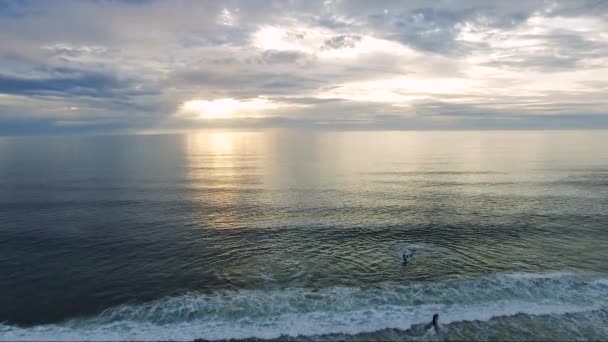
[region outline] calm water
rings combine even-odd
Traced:
[[[608,339],[608,132],[332,132],[272,131],[264,132],[206,132],[181,135],[34,138],[0,138],[0,323],[0,340],[71,339],[219,339],[223,338],[368,339]],[[434,312],[440,313],[441,332],[426,332],[415,324],[429,322]],[[402,253],[414,253],[408,265],[401,265]]]

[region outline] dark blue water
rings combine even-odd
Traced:
[[[346,132],[268,131],[260,132],[206,132],[176,135],[22,138],[0,138],[0,323],[0,340],[65,339],[167,339],[277,337],[356,339],[418,338],[425,339],[608,339],[608,276],[608,131],[526,132]],[[417,332],[413,325],[429,321],[434,312],[441,313],[442,333]],[[401,263],[402,254],[413,254],[407,266]]]

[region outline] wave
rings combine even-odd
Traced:
[[[401,259],[403,254],[412,255],[419,251],[426,251],[439,249],[437,247],[431,244],[425,243],[399,243],[391,247],[390,253],[392,256]]]
[[[301,288],[281,289],[266,291],[256,290],[225,291],[208,294],[192,293],[137,305],[124,305],[108,309],[95,317],[71,319],[61,323],[24,327],[0,323],[0,340],[192,340],[196,338],[210,339],[277,338],[284,336],[314,336],[330,334],[356,334],[391,329],[407,330],[413,325],[428,322],[434,313],[439,313],[441,324],[470,321],[486,321],[496,317],[512,316],[517,314],[536,315],[558,315],[602,310],[608,306],[608,279],[566,273],[538,274],[517,273],[481,278],[404,285],[390,284],[372,288],[338,287],[315,290]]]

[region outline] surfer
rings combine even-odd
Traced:
[[[432,329],[434,330],[435,334],[439,335],[439,329],[438,318],[439,316],[436,312],[433,316],[433,317],[431,322],[426,324],[415,324],[411,326],[408,330],[409,334],[413,336],[420,336],[418,337],[425,335]]]
[[[403,264],[406,265],[409,261],[412,256],[413,256],[413,252],[409,254],[403,253],[402,257],[403,259]]]
[[[433,315],[432,322],[426,325],[425,330],[429,330],[432,327],[437,335],[439,332],[438,319],[439,315],[436,313]]]

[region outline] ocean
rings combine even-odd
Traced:
[[[608,335],[608,131],[339,132],[296,130],[267,130],[250,132],[206,131],[179,134],[0,138],[0,340],[180,340],[209,339],[350,340],[607,340]],[[423,328],[435,313],[439,314],[439,330]],[[404,265],[403,254],[412,256]]]

